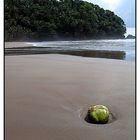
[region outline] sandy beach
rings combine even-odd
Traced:
[[[120,60],[89,58],[74,56],[54,54],[47,54],[43,55],[29,55],[9,56],[5,56],[5,113],[6,140],[134,140],[135,138],[135,67],[134,63]],[[102,104],[106,105],[116,118],[113,122],[105,125],[90,124],[84,121],[85,113],[90,105],[94,104]]]

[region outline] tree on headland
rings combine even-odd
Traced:
[[[125,35],[126,29],[125,24],[123,20],[112,12],[108,10],[105,10],[97,5],[87,2],[80,0],[24,0],[5,0],[5,41],[26,40],[55,40],[63,38],[64,39],[83,39],[118,38],[124,38],[124,33]]]

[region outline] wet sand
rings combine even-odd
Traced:
[[[8,56],[5,57],[5,96],[6,126],[6,140],[94,140],[135,140],[135,69],[134,63],[125,61],[108,59],[88,58],[73,56],[53,54],[47,54],[45,55],[30,55]],[[102,104],[106,105],[116,118],[113,122],[105,125],[88,124],[84,119],[85,113],[91,104]]]
[[[5,42],[5,55],[22,55],[45,54],[60,54],[80,56],[86,57],[103,58],[119,59],[124,60],[126,57],[126,53],[123,51],[119,51],[103,50],[95,50],[79,49],[73,49],[75,50],[68,49],[64,50],[66,49],[59,47],[48,47],[32,46],[34,45],[28,42]]]

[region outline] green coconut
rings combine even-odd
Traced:
[[[97,105],[89,107],[88,114],[89,121],[93,123],[100,124],[106,124],[109,120],[109,111],[107,107],[103,105]]]

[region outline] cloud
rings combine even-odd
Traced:
[[[108,9],[114,11],[117,9],[122,2],[122,0],[86,0],[89,2],[93,2],[91,3],[97,4],[102,7],[106,9]]]
[[[85,0],[94,4],[96,4],[105,9],[106,9],[116,12],[114,13],[121,17],[123,18],[124,22],[125,22],[127,27],[135,27],[135,0]]]
[[[119,6],[122,2],[121,0],[102,0],[102,2],[108,6],[108,9],[115,11]]]
[[[121,17],[123,18],[124,22],[125,22],[127,27],[135,27],[135,0],[123,0],[123,3],[116,9],[115,13]]]

